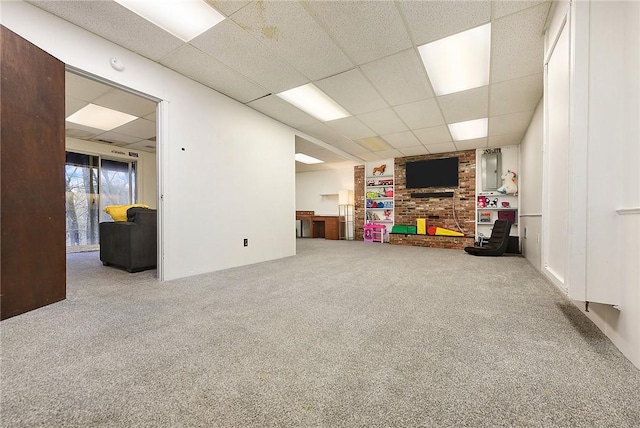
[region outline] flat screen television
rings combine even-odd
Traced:
[[[443,187],[458,187],[459,183],[459,174],[458,169],[459,157],[449,157],[451,158],[433,159],[406,163],[406,188],[420,188]]]

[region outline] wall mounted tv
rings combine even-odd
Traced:
[[[458,169],[459,157],[449,157],[451,158],[433,159],[406,163],[406,188],[452,187],[458,187],[459,183],[459,174]]]

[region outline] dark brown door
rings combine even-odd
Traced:
[[[0,190],[1,214],[0,265],[0,319],[5,319],[65,299],[66,295],[65,214],[64,184],[65,138],[64,134],[65,68],[63,63],[4,27],[0,27],[0,86],[1,90],[0,105]]]

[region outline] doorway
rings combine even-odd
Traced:
[[[66,247],[68,253],[99,250],[99,223],[114,221],[104,210],[109,205],[145,204],[152,208],[159,208],[156,140],[159,100],[67,66],[65,77],[65,152],[66,218]],[[125,117],[115,125],[112,120],[101,120],[105,117]],[[83,115],[83,110],[91,111],[91,115]]]

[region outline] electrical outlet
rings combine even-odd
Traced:
[[[243,244],[245,248],[246,247],[248,246],[248,238],[244,238]]]

